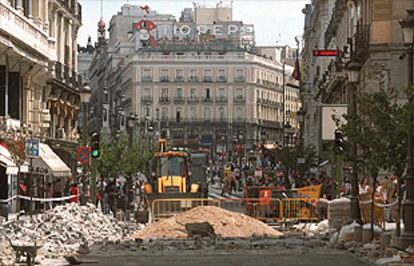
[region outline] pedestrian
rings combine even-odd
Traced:
[[[77,183],[75,182],[74,182],[70,190],[70,191],[72,198],[70,200],[71,203],[77,203],[75,204],[79,203],[79,188]]]
[[[48,198],[52,198],[53,196],[53,192],[52,185],[49,181],[46,185],[45,192],[45,197]],[[46,209],[51,209],[53,208],[52,203],[52,201],[48,201],[47,203],[46,201]]]

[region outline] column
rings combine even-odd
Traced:
[[[43,0],[43,22],[44,22],[43,26],[43,30],[47,33],[49,32],[49,9],[48,0]]]
[[[19,14],[22,15],[24,14],[23,1],[24,0],[16,0],[16,8]]]
[[[72,49],[73,49],[72,44],[73,46],[72,39],[72,31],[73,27],[72,22],[73,21],[69,20],[67,26],[67,33],[66,35],[68,39],[66,40],[64,45],[66,46],[67,44],[69,47],[68,51],[69,49],[68,57],[69,57],[67,61],[70,68],[71,70],[72,68],[72,56],[73,58]]]
[[[64,28],[65,22],[64,16],[62,14],[60,17],[60,26],[58,30],[60,32],[60,36],[59,40],[58,49],[59,61],[62,63],[64,63],[64,54],[65,40],[66,40]]]
[[[32,18],[33,5],[32,0],[26,0],[27,2],[26,11],[28,18]]]
[[[32,3],[31,1],[32,7],[33,22],[39,25],[41,22],[41,5],[40,1],[33,1]]]

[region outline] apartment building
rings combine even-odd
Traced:
[[[173,140],[175,144],[194,148],[205,147],[211,150],[213,154],[227,153],[241,156],[259,144],[274,143],[281,143],[283,135],[283,69],[280,63],[264,57],[247,53],[242,48],[221,42],[207,46],[203,44],[184,45],[171,45],[156,49],[152,48],[144,49],[126,60],[117,81],[118,86],[113,87],[110,92],[113,98],[110,109],[116,111],[111,116],[117,116],[116,110],[122,110],[118,117],[125,120],[115,125],[127,125],[129,113],[138,118],[138,130],[144,131],[151,122],[155,130],[159,130],[160,134]],[[291,109],[291,125],[298,127],[293,117],[300,108],[299,92],[298,87],[288,85],[286,106]],[[127,130],[124,126],[119,129]]]
[[[1,0],[0,5],[0,116],[6,117],[8,122],[16,130],[30,132],[33,136],[41,138],[43,142],[49,143],[56,151],[69,160],[70,156],[67,152],[76,148],[77,134],[77,118],[79,110],[79,95],[78,90],[82,82],[77,73],[77,33],[81,23],[81,5],[75,0],[68,1],[56,0],[23,1],[19,0]]]

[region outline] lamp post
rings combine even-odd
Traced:
[[[350,158],[353,158],[352,165],[352,183],[350,200],[351,206],[351,215],[354,221],[361,224],[361,217],[360,212],[358,194],[359,196],[359,188],[358,167],[356,158],[357,156],[357,143],[353,141],[349,140],[350,148]],[[357,96],[356,92],[359,79],[360,70],[361,68],[360,63],[352,62],[347,65],[347,70],[349,85],[350,92],[348,95],[351,97],[348,101],[348,107],[351,118],[356,118],[357,114]]]
[[[89,116],[88,107],[88,103],[90,102],[91,94],[91,89],[89,86],[85,85],[79,91],[83,112],[83,124],[82,131],[83,129],[82,145],[87,146],[88,144],[88,114]],[[82,178],[82,192],[80,200],[82,206],[86,204],[87,185],[86,180],[86,174],[84,171]]]
[[[401,245],[405,248],[414,243],[414,173],[413,150],[413,140],[412,136],[413,132],[413,115],[410,110],[408,118],[407,150],[408,162],[407,168],[406,183],[406,198],[403,202],[403,218],[405,229],[402,233],[401,238]],[[406,17],[399,21],[402,29],[403,37],[403,42],[408,48],[408,87],[411,93],[413,89],[413,72],[414,26],[414,9],[408,9]],[[409,95],[409,106],[411,107],[414,102],[413,95]]]

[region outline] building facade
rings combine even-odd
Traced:
[[[77,73],[77,33],[81,23],[81,6],[76,0],[68,1],[61,1],[41,0],[37,1],[3,0],[0,3],[0,116],[6,117],[20,130],[40,138],[51,145],[62,156],[70,160],[69,153],[76,147],[77,135],[77,117],[79,110],[79,94],[78,89],[82,82]]]
[[[407,9],[414,7],[413,1],[407,0],[382,0],[372,1],[364,0],[334,1],[320,0],[306,6],[304,10],[305,16],[305,45],[302,55],[305,67],[304,84],[304,107],[306,111],[305,124],[305,143],[312,144],[317,148],[319,156],[329,159],[329,147],[321,137],[321,105],[351,104],[351,86],[347,69],[351,64],[358,66],[360,74],[357,84],[357,91],[371,92],[394,89],[399,90],[400,101],[404,101],[404,94],[401,90],[407,86],[407,58],[401,57],[406,49],[402,42],[402,32],[398,20],[404,17]],[[337,57],[315,57],[312,52],[316,49],[330,49],[341,51]]]
[[[180,31],[185,24],[192,28],[202,24],[221,25],[224,15],[228,22],[232,22],[231,7],[217,7],[221,12],[213,12],[208,8],[196,6],[195,9],[185,9],[179,21],[170,15],[163,15],[151,10],[147,15],[136,6],[124,5],[119,13],[111,19],[106,49],[107,53],[98,54],[98,48],[89,70],[92,90],[96,92],[92,102],[98,105],[94,109],[96,121],[89,124],[96,131],[102,130],[110,135],[128,134],[133,137],[145,135],[152,131],[153,136],[161,136],[169,138],[175,145],[198,149],[208,149],[214,155],[244,156],[246,152],[254,149],[259,145],[268,145],[275,148],[283,142],[284,111],[290,115],[290,124],[294,129],[291,134],[290,140],[298,126],[295,117],[300,106],[298,82],[291,80],[293,68],[287,65],[284,69],[279,57],[268,56],[265,49],[257,50],[255,54],[245,46],[247,40],[233,32],[231,36],[212,33],[193,36]],[[275,53],[285,54],[285,48],[273,46]],[[148,31],[141,25],[152,24],[156,25]],[[165,29],[173,29],[170,35],[165,36]],[[252,32],[250,42],[254,45],[254,36]],[[150,41],[152,35],[156,43]]]

